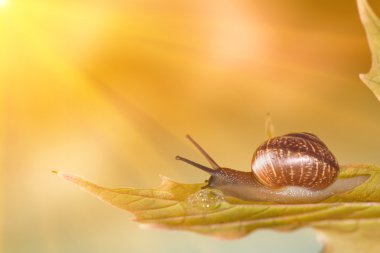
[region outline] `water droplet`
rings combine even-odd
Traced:
[[[189,196],[186,201],[189,208],[197,210],[206,211],[212,210],[218,208],[224,200],[224,197],[222,192],[218,190],[209,188],[208,188],[197,191],[196,193],[195,193]]]

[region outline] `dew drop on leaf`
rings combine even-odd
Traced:
[[[207,211],[215,209],[219,207],[224,200],[224,196],[222,192],[218,190],[214,189],[202,189],[193,194],[192,194],[187,198],[186,202],[189,209],[191,209],[201,211]]]

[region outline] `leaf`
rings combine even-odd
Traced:
[[[172,181],[166,177],[162,177],[162,184],[154,189],[135,189],[131,188],[111,189],[102,187],[80,178],[63,172],[55,172],[61,177],[77,185],[105,202],[133,213],[136,221],[149,226],[170,229],[185,230],[227,239],[233,239],[243,237],[257,229],[268,228],[279,230],[291,230],[306,226],[313,226],[319,231],[324,231],[334,239],[340,235],[340,230],[349,225],[355,228],[364,222],[373,228],[375,223],[380,219],[380,168],[370,165],[351,165],[343,166],[339,177],[344,178],[369,174],[370,178],[362,185],[347,193],[332,197],[320,203],[306,204],[279,204],[248,202],[226,196],[218,202],[216,198],[211,199],[207,202],[199,202],[202,204],[206,203],[211,205],[199,206],[190,201],[199,192],[204,184],[182,184]],[[359,237],[364,236],[366,232],[354,228],[356,232],[348,237],[346,243],[352,242],[351,237]],[[344,246],[338,243],[333,246],[339,248]],[[334,252],[328,246],[326,252]],[[214,197],[220,194],[216,191]]]
[[[360,74],[361,80],[370,88],[380,102],[380,22],[378,18],[371,8],[368,4],[367,0],[357,0],[360,18],[363,25],[365,29],[372,57],[372,65],[369,73],[365,74]]]

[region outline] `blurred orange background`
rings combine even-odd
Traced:
[[[359,20],[355,1],[301,0],[266,1],[250,0],[213,0],[207,1],[139,0],[0,0],[0,84],[3,133],[0,137],[4,144],[1,171],[3,217],[2,224],[3,252],[11,253],[32,252],[114,252],[232,252],[318,252],[321,248],[312,231],[306,229],[287,234],[262,230],[238,241],[226,242],[190,233],[140,229],[128,213],[108,206],[51,174],[52,169],[65,171],[86,177],[104,186],[149,188],[159,185],[159,173],[178,181],[190,183],[204,181],[208,175],[175,161],[174,156],[178,154],[205,163],[183,136],[189,133],[202,144],[219,163],[229,167],[248,170],[253,151],[264,139],[264,118],[267,111],[272,114],[277,134],[299,131],[313,132],[325,141],[341,163],[365,163],[380,164],[380,104],[357,75],[369,71],[370,55],[364,32]],[[369,1],[374,10],[380,13],[380,1]]]

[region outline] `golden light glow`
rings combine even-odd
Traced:
[[[328,9],[318,1],[204,0],[185,1],[167,0],[90,1],[86,0],[0,0],[2,11],[0,18],[0,113],[5,110],[5,117],[0,122],[5,128],[6,152],[0,152],[6,160],[0,169],[0,184],[5,191],[4,205],[7,209],[5,223],[6,252],[68,252],[72,251],[105,252],[149,251],[158,253],[170,251],[174,247],[186,247],[190,251],[209,251],[228,252],[225,248],[238,245],[250,249],[254,236],[229,245],[186,233],[167,233],[155,230],[142,230],[125,218],[128,214],[107,207],[53,176],[49,170],[69,171],[108,186],[152,187],[159,183],[158,173],[182,182],[191,183],[204,181],[206,175],[177,163],[174,158],[178,154],[192,158],[200,157],[183,137],[187,133],[192,134],[221,164],[248,171],[252,152],[264,139],[264,119],[267,112],[271,113],[278,134],[299,131],[309,131],[321,137],[334,152],[341,163],[360,162],[379,164],[380,120],[377,101],[357,76],[369,68],[370,57],[364,33],[358,19],[354,1],[330,1]],[[72,243],[72,238],[84,238],[83,249]],[[375,10],[380,10],[380,1],[371,1]],[[71,238],[62,234],[62,228],[70,232]],[[257,248],[257,252],[269,250]]]

